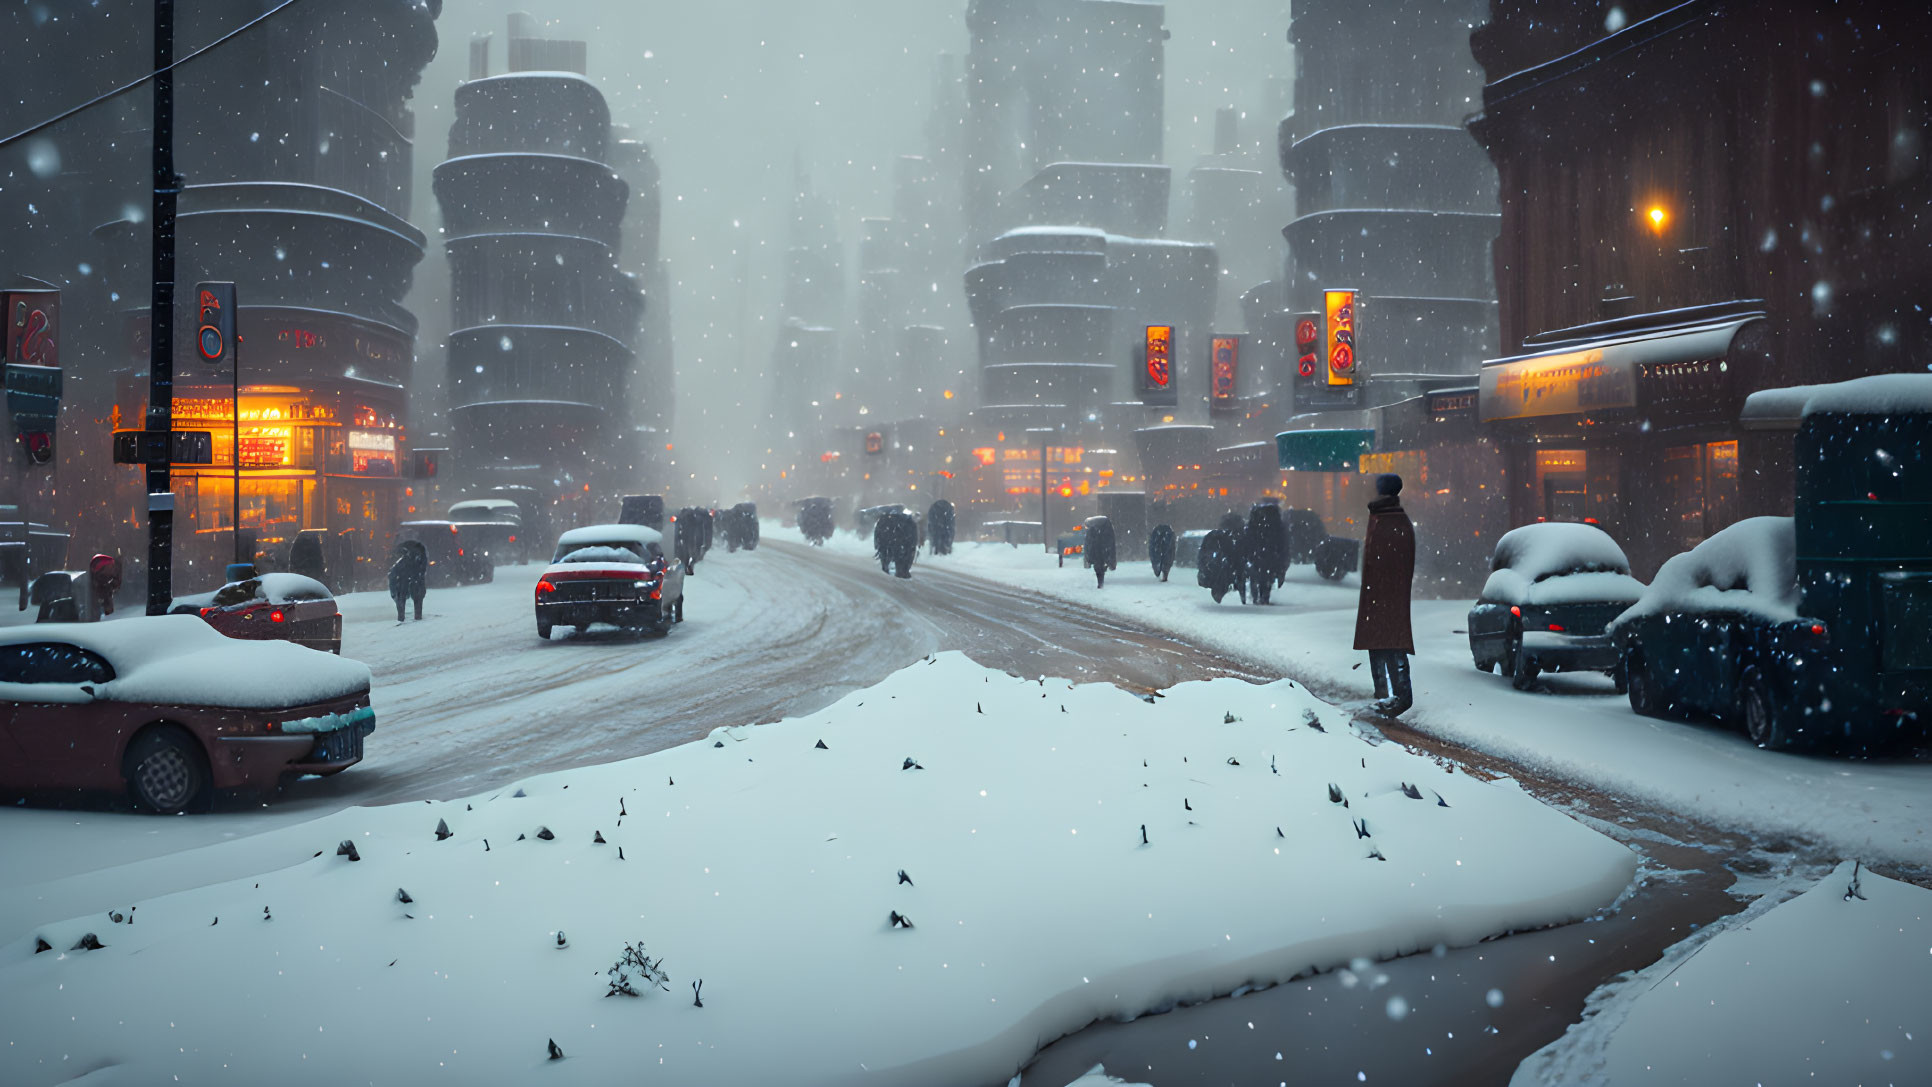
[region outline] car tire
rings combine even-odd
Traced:
[[[1626,653],[1622,666],[1623,684],[1633,712],[1641,716],[1661,718],[1666,716],[1653,676],[1642,653],[1633,650]]]
[[[1533,656],[1521,649],[1520,635],[1516,642],[1513,664],[1510,674],[1512,686],[1517,690],[1529,690],[1542,670]]]
[[[1768,683],[1757,668],[1749,668],[1740,680],[1737,695],[1739,714],[1747,736],[1756,747],[1771,751],[1788,750],[1793,744],[1793,737],[1771,697]]]
[[[212,799],[212,777],[207,758],[197,741],[183,729],[172,725],[160,725],[144,730],[130,744],[123,759],[123,771],[130,797],[138,808],[158,814],[175,814],[206,809]]]
[[[550,639],[552,631],[552,624],[550,621],[539,619],[536,626],[537,632],[540,639],[546,641]]]
[[[1512,677],[1516,674],[1522,645],[1522,630],[1520,624],[1512,622],[1505,633],[1503,654],[1499,663],[1503,675]]]

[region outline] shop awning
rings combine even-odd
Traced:
[[[1275,440],[1280,468],[1287,471],[1342,472],[1355,473],[1359,468],[1361,454],[1374,452],[1375,430],[1350,428],[1301,430],[1278,433]]]
[[[1567,343],[1543,352],[1485,361],[1480,376],[1479,406],[1483,422],[1635,409],[1639,404],[1639,368],[1725,359],[1739,330],[1763,317],[1755,313],[1711,323]]]

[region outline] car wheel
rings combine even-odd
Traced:
[[[211,773],[205,755],[194,738],[176,726],[161,726],[144,731],[130,745],[125,756],[123,770],[131,798],[138,807],[160,814],[172,814],[205,808],[212,797]]]
[[[537,631],[538,635],[541,640],[549,640],[552,630],[552,622],[540,618],[537,622]]]
[[[1655,679],[1650,672],[1644,657],[1640,652],[1632,651],[1625,655],[1622,669],[1624,686],[1633,712],[1639,715],[1651,717],[1663,717],[1664,713]]]
[[[1528,690],[1533,684],[1541,669],[1534,657],[1522,650],[1520,637],[1516,640],[1513,664],[1510,675],[1512,686],[1518,690]]]
[[[484,563],[481,568],[481,574],[478,580],[482,583],[489,583],[493,582],[494,570],[494,563]]]
[[[1773,703],[1767,684],[1758,669],[1753,668],[1746,671],[1739,685],[1738,700],[1746,734],[1753,744],[1762,749],[1775,751],[1788,749],[1792,744],[1793,738]]]
[[[1513,677],[1518,669],[1518,662],[1522,652],[1522,630],[1519,624],[1512,623],[1505,635],[1504,650],[1500,664],[1504,675]]]

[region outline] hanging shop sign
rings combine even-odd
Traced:
[[[1210,405],[1212,409],[1225,412],[1235,410],[1240,346],[1240,337],[1233,335],[1218,335],[1211,338],[1210,381]]]
[[[1172,326],[1147,326],[1145,333],[1144,366],[1144,386],[1149,391],[1170,389],[1172,377],[1172,351],[1174,330]]]
[[[1637,404],[1637,359],[1633,356],[1618,358],[1601,348],[1589,348],[1485,366],[1480,377],[1481,414],[1484,421],[1507,420],[1631,408]]]
[[[1327,363],[1327,384],[1331,386],[1346,386],[1354,383],[1359,362],[1356,339],[1357,325],[1356,292],[1352,290],[1326,290],[1325,295],[1325,344]]]
[[[1312,382],[1317,379],[1323,368],[1321,364],[1322,346],[1322,327],[1323,315],[1314,313],[1299,314],[1295,321],[1295,335],[1298,355],[1297,374],[1301,380]]]

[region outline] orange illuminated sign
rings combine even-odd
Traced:
[[[980,466],[990,466],[995,463],[996,453],[995,448],[975,448],[970,452]]]
[[[1151,390],[1169,388],[1172,377],[1172,354],[1173,330],[1172,326],[1147,326],[1145,342],[1145,372],[1147,387]]]
[[[1328,364],[1328,384],[1332,386],[1352,386],[1358,360],[1356,353],[1356,292],[1352,290],[1326,290],[1325,294],[1325,342]]]

